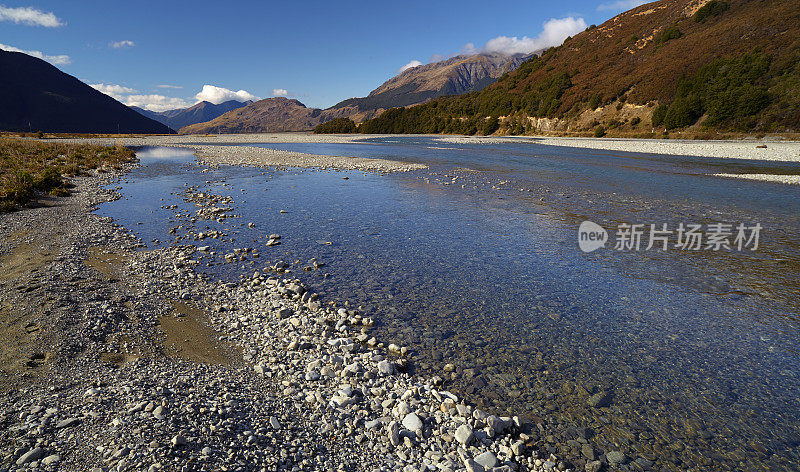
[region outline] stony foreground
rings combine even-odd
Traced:
[[[441,378],[420,379],[405,372],[413,361],[404,348],[381,342],[370,335],[372,320],[349,307],[338,307],[317,298],[281,264],[233,283],[216,283],[193,270],[209,248],[191,245],[136,252],[141,245],[128,231],[90,212],[98,203],[117,197],[99,186],[116,178],[113,174],[78,179],[74,196],[37,208],[0,216],[0,319],[1,323],[0,471],[15,470],[359,470],[454,471],[570,470],[566,464],[533,448],[536,426],[512,417],[491,416],[439,387]],[[613,452],[585,465],[589,471],[627,462],[625,455]],[[214,206],[214,197],[199,202],[198,219]]]

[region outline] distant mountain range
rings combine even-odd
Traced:
[[[481,90],[494,82],[504,74],[514,70],[531,55],[520,54],[510,56],[497,53],[462,55],[438,62],[411,68],[385,82],[366,97],[345,100],[326,110],[333,117],[348,116],[358,122],[367,117],[372,117],[389,108],[409,106],[421,103],[442,96],[462,94]]]
[[[320,121],[321,110],[308,108],[297,100],[278,97],[258,101],[226,113],[210,121],[186,126],[180,130],[180,134],[210,134],[300,131],[313,129]]]
[[[276,132],[281,131],[303,131],[312,129],[319,124],[340,117],[346,117],[358,122],[374,117],[390,108],[418,104],[437,97],[481,90],[518,66],[529,56],[521,55],[510,56],[492,53],[453,57],[446,60],[409,69],[384,83],[365,97],[345,100],[325,110],[307,108],[300,101],[281,98],[265,99],[225,114],[213,120],[180,128],[179,132],[183,134]]]
[[[32,132],[40,131],[68,133],[136,133],[159,134],[175,133],[168,126],[144,116],[40,59],[21,53],[0,50],[0,130]]]
[[[152,111],[133,106],[131,108],[141,114],[168,126],[175,130],[197,123],[204,122],[212,120],[225,113],[245,106],[253,102],[252,101],[242,102],[234,100],[230,100],[219,104],[214,104],[207,101],[202,101],[190,107],[159,112]]]
[[[592,132],[599,136],[609,131],[637,133],[691,128],[698,131],[800,132],[800,11],[797,0],[662,0],[637,7],[567,39],[561,46],[549,49],[478,93],[436,99],[426,104],[386,113],[364,124],[363,132],[489,134],[517,134],[533,130],[563,132]]]
[[[325,110],[309,108],[297,100],[275,97],[251,103],[227,102],[218,105],[202,102],[187,109],[156,113],[128,108],[41,60],[23,54],[0,51],[0,130],[100,133],[169,133],[171,127],[182,133],[245,133],[310,130],[321,123],[343,116],[361,124],[361,132],[392,133],[518,134],[539,131],[591,133],[600,136],[609,131],[651,135],[674,129],[757,132],[800,132],[800,11],[795,0],[661,0],[628,10],[598,26],[593,25],[557,46],[529,57],[488,54],[461,56],[405,70],[364,97],[347,99]]]

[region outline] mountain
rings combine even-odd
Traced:
[[[609,129],[634,132],[692,127],[708,130],[735,130],[753,132],[800,130],[800,30],[800,11],[795,0],[661,0],[626,11],[597,27],[593,26],[538,56],[529,60],[482,91],[454,97],[443,97],[422,105],[390,111],[363,125],[364,132],[453,133],[520,133],[533,129],[563,131],[597,131],[598,135]]]
[[[377,116],[388,108],[418,104],[437,97],[480,90],[492,83],[504,74],[518,67],[528,57],[523,55],[508,56],[494,53],[466,56],[459,56],[442,61],[409,69],[384,83],[365,97],[345,100],[325,110],[307,108],[298,101],[279,98],[262,100],[208,122],[182,128],[178,131],[183,134],[252,132],[303,131],[313,129],[316,125],[337,118],[350,118],[357,122]]]
[[[335,105],[326,111],[335,117],[359,115],[376,115],[378,111],[396,107],[402,107],[421,103],[434,98],[447,95],[456,95],[481,90],[495,81],[504,74],[515,69],[530,56],[519,54],[511,56],[495,53],[462,55],[438,62],[410,68],[379,86],[366,97],[345,100]]]
[[[213,133],[217,134],[234,133],[247,133],[297,131],[313,129],[319,122],[321,110],[308,108],[297,100],[280,97],[261,100],[231,111],[207,122],[190,125],[180,129],[180,134],[202,134]]]
[[[0,130],[11,131],[36,131],[70,133],[132,133],[165,134],[174,132],[168,127],[142,115],[42,60],[25,54],[0,50],[0,126]]]
[[[141,114],[166,125],[173,129],[177,130],[186,126],[212,120],[228,112],[246,106],[252,101],[242,102],[234,100],[230,100],[219,104],[214,104],[207,101],[203,101],[187,108],[169,110],[161,112],[155,112],[137,107],[130,107]]]

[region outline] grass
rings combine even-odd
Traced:
[[[0,137],[0,212],[12,211],[33,200],[38,196],[45,193],[56,196],[68,195],[70,185],[64,177],[78,175],[88,170],[97,168],[103,165],[117,166],[122,163],[132,161],[135,156],[133,150],[120,146],[96,146],[41,142],[32,140]]]

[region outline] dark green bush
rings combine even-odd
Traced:
[[[636,127],[641,121],[642,120],[638,117],[634,117],[630,122],[630,124],[632,127]]]
[[[500,125],[497,117],[492,116],[485,121],[482,131],[482,135],[490,135],[499,129]]]
[[[357,133],[357,126],[350,118],[336,118],[334,119],[319,125],[314,129],[314,133],[319,134],[342,134]]]
[[[598,126],[594,131],[594,137],[598,138],[602,137],[606,135],[606,131],[604,127],[602,126]]]
[[[751,128],[756,122],[755,116],[771,104],[771,100],[766,83],[771,61],[769,57],[759,52],[732,59],[719,59],[703,67],[693,77],[684,77],[679,81],[675,100],[670,105],[664,117],[664,125],[669,129],[689,126],[704,114],[708,115],[706,126],[723,126],[745,130]],[[652,121],[656,124],[656,113]]]
[[[693,17],[695,22],[703,23],[708,19],[714,17],[719,16],[730,8],[730,4],[725,1],[712,0],[698,10]]]
[[[680,38],[682,35],[682,33],[676,25],[671,25],[666,28],[657,36],[656,43],[660,45],[665,43],[671,40]]]
[[[662,125],[668,109],[668,106],[664,104],[659,104],[653,112],[652,117],[652,123],[655,128]]]
[[[672,103],[668,109],[664,120],[664,124],[667,129],[671,129],[689,126],[696,122],[703,114],[703,109],[702,100],[696,95],[691,95],[684,97],[679,97]]]

